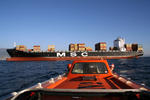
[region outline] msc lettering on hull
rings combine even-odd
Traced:
[[[58,52],[57,54],[56,52],[57,57],[67,57],[65,56],[73,57],[80,56],[84,57],[88,56],[88,53],[86,52],[82,52],[78,53],[74,52],[70,52],[68,56],[67,53],[63,52],[62,53]]]

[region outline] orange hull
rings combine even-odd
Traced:
[[[93,60],[108,59],[125,59],[136,58],[133,56],[117,56],[119,57],[115,56],[117,57],[110,56],[100,57],[97,56],[93,57],[14,57],[8,58],[5,60],[10,61],[52,61],[67,60]]]

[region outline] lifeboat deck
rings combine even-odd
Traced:
[[[47,86],[47,88],[60,89],[132,89],[136,87],[133,87],[126,83],[112,76],[106,77],[106,78],[90,77],[81,77],[83,76],[71,79],[65,79],[63,82],[57,83],[54,85]],[[137,87],[138,89],[138,86]]]

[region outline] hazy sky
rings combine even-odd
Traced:
[[[150,0],[0,0],[0,48],[12,48],[15,41],[18,45],[22,44],[25,45],[29,48],[32,48],[33,45],[41,45],[42,50],[46,50],[48,45],[52,44],[56,45],[56,50],[68,50],[68,45],[71,43],[86,43],[86,46],[90,46],[94,49],[95,43],[104,41],[108,43],[108,47],[113,45],[113,40],[119,37],[123,37],[126,39],[126,43],[138,43],[143,44],[145,55],[150,55],[150,44],[149,46],[150,40]]]

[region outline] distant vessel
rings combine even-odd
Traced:
[[[41,61],[58,60],[78,60],[82,59],[86,60],[91,59],[96,59],[94,60],[103,58],[110,59],[118,59],[131,58],[138,57],[143,55],[143,52],[141,51],[128,51],[124,52],[118,51],[79,51],[73,52],[69,51],[65,51],[57,52],[59,51],[49,52],[48,51],[42,52],[38,52],[24,51],[20,51],[15,49],[17,48],[12,48],[14,49],[7,49],[8,54],[12,57],[10,58],[5,59],[8,61]]]
[[[125,44],[125,40],[121,38],[117,38],[114,42],[114,47],[110,47],[109,51],[107,51],[107,47],[106,42],[100,42],[95,44],[95,51],[93,51],[91,47],[87,47],[86,48],[85,43],[72,44],[69,44],[69,51],[55,51],[55,45],[48,45],[48,50],[46,51],[41,51],[40,45],[35,45],[34,44],[33,49],[27,49],[27,47],[23,45],[16,45],[16,42],[15,45],[16,47],[12,49],[7,49],[7,51],[11,58],[8,58],[5,60],[10,61],[41,61],[58,60],[81,60],[81,59],[85,60],[94,59],[92,60],[103,59],[116,59],[131,58],[138,57],[143,55],[143,48],[141,45],[137,44]]]

